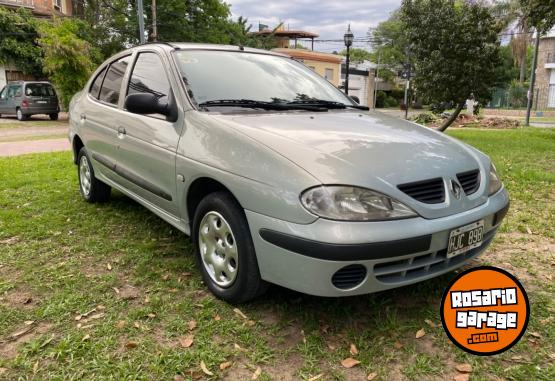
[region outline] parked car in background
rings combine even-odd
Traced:
[[[49,82],[39,81],[17,81],[10,82],[0,91],[0,116],[5,115],[16,115],[18,120],[22,121],[27,119],[32,115],[41,114],[45,114],[49,116],[51,120],[57,120],[60,111],[58,98],[54,88]]]
[[[491,243],[509,207],[508,195],[489,157],[472,147],[437,131],[360,107],[337,88],[304,65],[278,53],[233,46],[158,43],[142,45],[117,54],[100,66],[80,93],[74,96],[69,107],[70,135],[82,198],[90,202],[108,200],[112,187],[129,196],[192,238],[197,262],[205,284],[218,297],[231,302],[243,302],[258,296],[269,282],[318,296],[343,296],[363,294],[412,284],[455,270],[481,253]]]

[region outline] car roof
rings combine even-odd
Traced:
[[[48,81],[37,81],[23,80],[20,80],[16,81],[8,81],[7,84],[46,84],[53,85]]]

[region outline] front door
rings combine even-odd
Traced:
[[[134,114],[124,110],[126,116],[115,121],[119,134],[120,142],[118,156],[117,168],[125,187],[152,204],[175,217],[179,217],[177,205],[175,158],[182,126],[181,118],[176,122],[169,122],[165,116],[157,114],[145,115]],[[146,51],[138,54],[129,80],[125,96],[135,93],[150,93],[155,94],[161,104],[171,102],[172,91],[167,71],[160,56],[156,52]]]

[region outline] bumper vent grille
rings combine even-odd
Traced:
[[[445,199],[445,189],[442,177],[428,180],[410,183],[398,185],[398,189],[413,198],[421,202],[431,204],[442,203]]]
[[[457,178],[465,192],[468,195],[475,193],[478,189],[480,185],[480,172],[477,168],[476,170],[474,170],[457,174]]]
[[[360,284],[366,277],[367,271],[366,267],[358,264],[349,265],[338,270],[332,277],[332,284],[336,287],[340,289],[349,289],[354,287]]]

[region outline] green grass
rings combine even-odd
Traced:
[[[311,297],[275,287],[257,301],[239,307],[248,317],[248,321],[235,314],[233,307],[213,298],[203,285],[195,267],[188,238],[134,202],[115,191],[110,203],[92,205],[81,201],[77,187],[76,171],[69,153],[42,154],[0,159],[0,379],[72,380],[95,379],[134,380],[170,380],[179,374],[184,378],[248,380],[259,366],[263,370],[258,380],[307,379],[323,372],[322,380],[364,380],[369,372],[378,372],[378,379],[451,379],[457,374],[454,363],[470,362],[474,369],[471,379],[555,379],[555,368],[551,357],[555,351],[555,285],[543,277],[554,274],[553,260],[543,248],[554,243],[555,131],[535,129],[503,131],[459,130],[449,133],[491,155],[511,195],[512,207],[496,243],[479,261],[505,267],[499,258],[512,264],[526,286],[533,307],[528,331],[540,334],[538,339],[527,334],[511,351],[495,357],[477,357],[466,354],[450,343],[440,325],[438,312],[441,295],[452,274],[406,288],[365,296],[337,299]],[[357,345],[359,366],[346,370],[339,362],[350,355],[349,344]],[[34,321],[29,334],[16,341],[8,341],[10,335],[27,327],[24,321]],[[179,337],[194,334],[194,344],[189,348],[180,348]],[[201,372],[201,361],[215,374],[211,378]],[[427,335],[415,340],[415,332],[424,327]],[[76,322],[76,316],[95,309],[88,317]],[[232,367],[220,371],[219,364],[230,360]],[[198,326],[190,332],[187,322],[194,320]],[[440,326],[429,327],[424,320],[429,319]],[[505,248],[524,247],[514,252]]]

